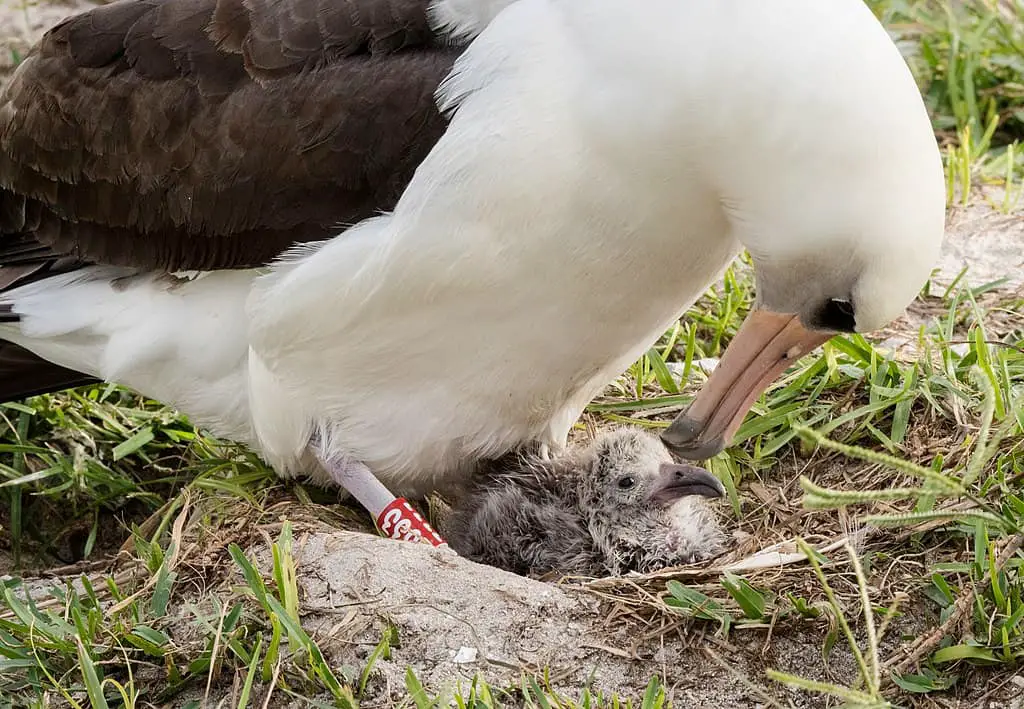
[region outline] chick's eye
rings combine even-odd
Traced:
[[[630,476],[619,478],[618,485],[620,489],[629,489],[635,486],[635,479]]]

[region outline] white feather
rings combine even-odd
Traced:
[[[463,99],[445,136],[421,167],[393,214],[358,227],[304,259],[282,265],[257,281],[250,307],[252,354],[272,376],[253,383],[252,400],[258,435],[280,469],[300,467],[308,427],[326,429],[329,441],[400,489],[435,483],[478,455],[498,454],[521,441],[538,440],[558,451],[586,403],[670,325],[738,251],[719,208],[687,177],[671,186],[674,197],[666,204],[659,176],[627,175],[594,151],[575,94],[590,78],[552,3],[520,0],[480,35],[446,86]],[[305,417],[309,425],[295,430],[294,421]],[[648,237],[642,249],[633,240],[640,234]]]
[[[109,381],[116,381],[154,398],[174,404],[217,435],[246,443],[254,443],[247,400],[246,368],[247,347],[244,305],[255,271],[230,271],[202,274],[195,278],[179,280],[166,275],[137,274],[125,269],[94,267],[29,284],[0,296],[21,318],[21,323],[0,325],[0,337],[21,345],[58,364]]]
[[[465,40],[476,36],[506,7],[516,0],[436,0],[429,9],[431,24],[436,30],[446,33],[454,40]]]

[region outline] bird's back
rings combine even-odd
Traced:
[[[0,94],[0,292],[71,269],[94,263],[160,271],[248,268],[263,265],[294,244],[329,237],[345,226],[391,208],[446,126],[433,96],[460,51],[430,27],[428,0],[351,0],[340,3],[299,0],[125,0],[72,16],[51,29],[32,50]],[[61,371],[11,344],[0,347],[0,397],[7,399],[87,381],[88,377]],[[0,319],[15,319],[9,308]]]
[[[459,554],[471,560],[523,575],[542,575],[554,572],[561,573],[597,574],[601,571],[600,560],[584,520],[572,498],[576,480],[571,468],[567,468],[560,473],[556,467],[531,455],[512,453],[497,461],[484,462],[478,467],[469,491],[459,502],[446,522],[444,533],[449,544]]]

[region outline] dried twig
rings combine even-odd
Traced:
[[[972,584],[970,588],[966,589],[957,600],[949,617],[931,633],[920,638],[908,647],[902,648],[884,663],[883,669],[896,673],[904,672],[933,650],[952,629],[959,624],[971,609],[979,591],[987,587],[992,581],[991,570],[986,572],[979,584]],[[1024,534],[1017,534],[1000,542],[998,546],[1002,547],[995,560],[994,568],[997,574],[1024,544]]]

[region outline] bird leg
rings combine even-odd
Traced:
[[[321,458],[320,461],[335,482],[345,489],[363,505],[375,518],[390,504],[397,498],[377,479],[366,465],[360,462],[345,457],[328,460]]]
[[[382,484],[365,464],[344,456],[325,456],[315,445],[313,449],[320,463],[338,485],[344,488],[364,506],[374,519],[379,530],[385,535],[393,539],[428,543],[434,546],[446,546],[446,543],[421,515],[403,498],[397,498]]]

